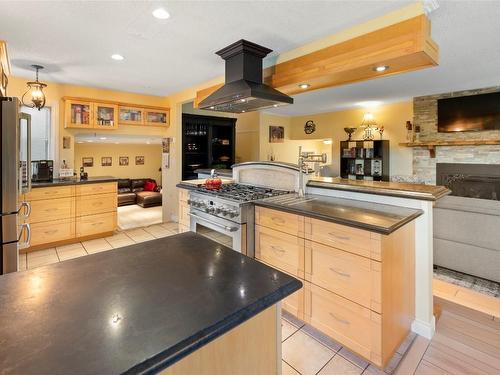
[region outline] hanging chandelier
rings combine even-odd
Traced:
[[[46,102],[46,98],[43,89],[48,86],[44,83],[40,82],[38,76],[39,70],[45,67],[38,65],[31,65],[36,71],[36,80],[34,81],[27,82],[28,90],[22,95],[22,103],[26,106],[32,108],[36,108],[40,110],[44,107]],[[31,101],[26,103],[26,99]]]

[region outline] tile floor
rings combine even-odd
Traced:
[[[162,206],[143,208],[137,205],[128,205],[124,206],[118,207],[118,227],[122,230],[126,230],[130,229],[143,227],[145,222],[150,224],[150,225],[162,223]]]
[[[335,374],[344,375],[381,375],[392,374],[399,364],[405,353],[416,338],[416,334],[410,334],[400,347],[385,370],[384,373],[360,357],[343,347],[338,343],[310,326],[303,323],[284,311],[282,319],[282,361],[283,375],[293,374],[298,375],[331,375]]]

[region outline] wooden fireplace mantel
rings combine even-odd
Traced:
[[[435,148],[439,146],[463,146],[486,145],[500,145],[500,139],[481,140],[441,140],[427,141],[409,142],[399,143],[400,146],[409,147],[425,147],[429,149],[431,158],[435,158]]]

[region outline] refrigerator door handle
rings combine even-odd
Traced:
[[[26,223],[21,224],[21,229],[20,234],[18,239],[19,249],[22,249],[30,247],[31,237],[31,229],[30,224]],[[22,237],[25,230],[26,232],[26,240],[23,242],[21,242]]]
[[[31,192],[32,183],[31,166],[31,115],[23,112],[20,112],[20,120],[26,120],[27,124],[27,131],[26,135],[27,145],[26,143],[27,148],[26,153],[27,151],[27,162],[26,169],[27,181],[27,185],[26,190],[20,192],[22,193]],[[21,126],[21,124],[18,125]]]

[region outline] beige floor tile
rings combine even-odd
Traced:
[[[27,269],[31,269],[45,265],[59,262],[55,247],[50,249],[44,250],[43,249],[44,255],[38,254],[34,255],[35,252],[31,253],[28,253],[27,260]]]
[[[176,222],[167,222],[160,224],[160,225],[169,230],[172,230],[177,229],[179,224]]]
[[[326,363],[328,364],[317,374],[319,375],[335,375],[339,374],[344,375],[360,375],[363,371],[363,370],[339,355],[335,355],[330,362]]]
[[[28,259],[30,258],[34,258],[47,256],[51,255],[56,254],[55,249],[56,248],[51,248],[47,249],[34,251],[27,253],[28,257]]]
[[[124,233],[119,233],[112,236],[108,237],[105,238],[108,243],[114,248],[118,248],[126,246],[135,244],[135,242],[129,237]]]
[[[353,363],[362,369],[366,369],[368,367],[369,363],[364,359],[359,356],[348,349],[344,347],[342,347],[339,351],[338,353],[346,359]]]
[[[143,227],[149,225],[155,224],[162,223],[162,207],[160,206],[145,208],[143,208],[137,205],[129,205],[127,206],[118,207],[118,227],[123,230],[128,230],[130,229]]]
[[[155,238],[154,236],[147,232],[143,229],[132,229],[134,230],[129,230],[125,232],[133,241],[137,243],[152,240],[156,239]]]
[[[170,236],[175,234],[175,233],[168,229],[158,224],[155,225],[143,228],[144,230],[156,238],[161,238]]]
[[[58,251],[64,251],[78,249],[83,249],[83,246],[81,242],[76,242],[78,243],[67,244],[69,245],[57,246],[56,249]]]
[[[304,375],[314,375],[333,357],[334,352],[299,330],[286,340],[282,345],[282,355],[284,360],[300,373]]]
[[[104,238],[99,238],[101,239],[97,239],[83,242],[83,245],[86,251],[90,254],[109,250],[113,248]]]
[[[285,319],[281,319],[282,339],[283,342],[285,340],[298,330],[298,328],[293,325],[286,320]]]
[[[19,254],[19,266],[18,264],[19,271],[23,271],[27,269],[27,254],[25,253],[23,254]]]
[[[282,361],[282,375],[299,375],[301,374],[294,369],[288,364],[284,361]]]
[[[57,253],[60,261],[81,257],[87,255],[87,253],[81,243],[77,244],[75,244],[67,246],[57,247],[56,248]],[[80,246],[75,246],[75,245],[79,245]]]

